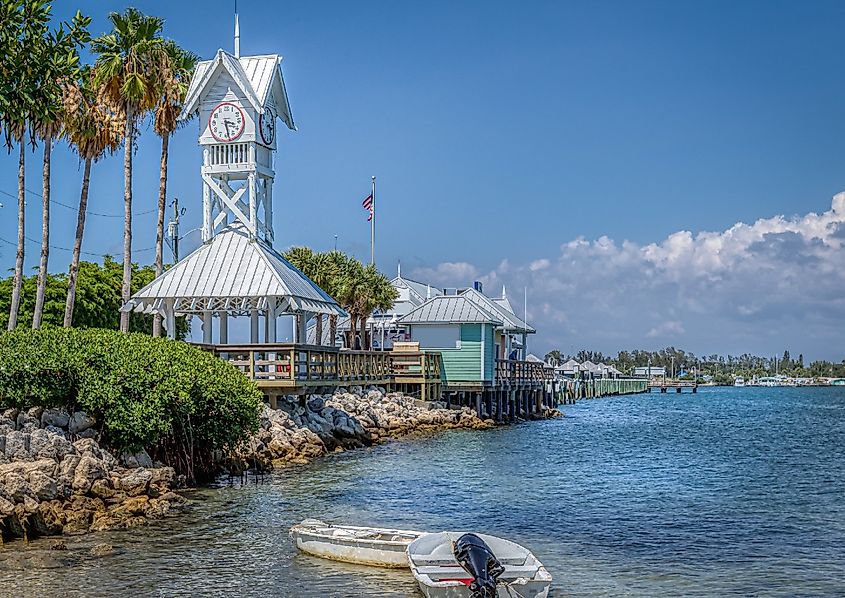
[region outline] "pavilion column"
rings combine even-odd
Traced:
[[[259,342],[259,318],[258,310],[253,308],[250,313],[250,343],[255,344]]]
[[[523,331],[522,338],[522,342],[523,350],[522,361],[527,360],[527,354],[528,356],[527,347],[527,334]]]
[[[203,341],[204,344],[213,344],[212,329],[213,331],[212,322],[212,311],[208,310],[204,310],[202,317]]]
[[[224,311],[218,312],[219,318],[219,338],[220,344],[228,344],[228,313]]]
[[[277,320],[276,303],[275,298],[268,298],[268,305],[266,318],[265,339],[265,343],[275,343],[277,340]]]
[[[303,344],[307,342],[307,328],[308,312],[300,312],[296,314],[296,335],[297,343]]]
[[[168,338],[175,339],[176,337],[175,308],[175,299],[164,299],[164,325],[166,329]]]

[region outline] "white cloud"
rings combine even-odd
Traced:
[[[840,360],[845,354],[845,192],[834,196],[830,210],[787,218],[783,216],[759,219],[752,224],[738,223],[722,232],[677,231],[658,242],[642,244],[602,237],[591,242],[581,237],[561,244],[558,256],[540,257],[520,266],[504,260],[488,274],[467,262],[445,263],[413,272],[422,281],[463,287],[480,278],[488,292],[498,292],[503,283],[513,290],[529,287],[529,316],[540,330],[534,342],[539,351],[556,346],[565,351],[585,347],[607,351],[664,343],[683,344],[684,348],[698,352],[776,352],[789,348],[791,352]]]

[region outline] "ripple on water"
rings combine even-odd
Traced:
[[[610,596],[842,595],[845,576],[845,389],[727,389],[704,389],[696,395],[642,395],[586,401],[567,407],[565,419],[513,426],[485,432],[459,431],[417,438],[333,456],[307,466],[295,466],[265,477],[264,483],[198,490],[192,507],[184,514],[145,528],[65,539],[67,551],[49,551],[50,540],[11,544],[0,552],[0,595],[53,596],[111,596],[119,594],[177,596],[418,596],[409,574],[329,562],[297,554],[286,535],[290,525],[308,516],[360,524],[429,529],[476,529],[509,537],[532,548],[555,576],[553,596]],[[94,557],[90,548],[105,541],[118,549],[112,556]]]

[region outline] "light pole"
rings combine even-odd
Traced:
[[[671,359],[672,363],[671,368],[671,377],[674,381],[675,377],[674,362],[674,355]]]

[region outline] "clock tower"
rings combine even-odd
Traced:
[[[199,62],[189,87],[180,119],[184,120],[198,113],[200,128],[199,144],[203,147],[203,161],[201,171],[203,190],[203,217],[202,242],[209,242],[225,225],[240,222],[247,230],[250,238],[261,240],[272,246],[274,240],[272,188],[275,176],[274,157],[277,146],[277,123],[281,122],[291,130],[296,130],[286,92],[281,69],[281,57],[274,54],[243,57],[239,55],[239,41],[236,36],[235,56],[220,49],[212,60]]]

